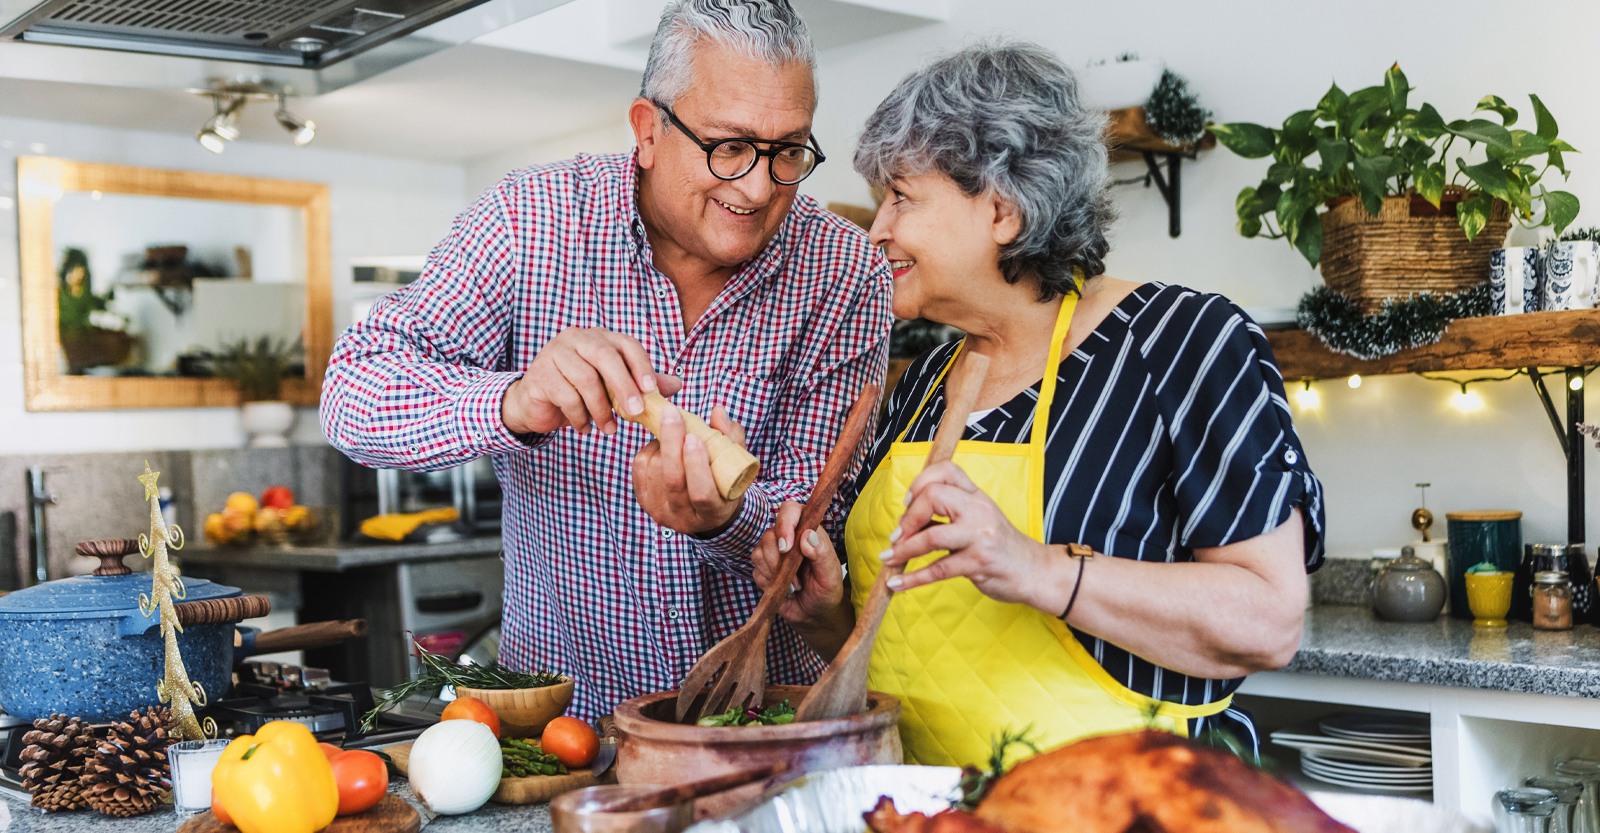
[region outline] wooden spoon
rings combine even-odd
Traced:
[[[676,704],[676,718],[679,723],[695,723],[704,715],[721,713],[734,704],[761,704],[767,675],[766,648],[772,620],[785,598],[803,559],[799,539],[821,522],[863,437],[879,398],[880,386],[870,383],[863,387],[828,458],[796,526],[794,544],[781,558],[777,572],[747,623],[713,647],[695,663],[680,688]],[[705,690],[720,669],[712,688]]]
[[[901,566],[884,566],[878,574],[847,641],[797,709],[795,722],[843,718],[859,714],[866,706],[868,673],[873,644],[893,593],[887,583],[890,578],[901,575],[905,567]],[[947,386],[946,408],[923,469],[951,459],[982,387],[988,368],[989,360],[980,354],[964,352],[959,368],[960,377]]]

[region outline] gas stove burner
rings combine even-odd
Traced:
[[[298,708],[268,709],[260,714],[268,721],[287,721],[305,725],[315,734],[345,728],[344,716],[331,710],[307,708]]]

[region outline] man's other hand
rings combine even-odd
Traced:
[[[644,347],[634,338],[601,328],[572,328],[563,331],[540,350],[522,377],[508,388],[502,400],[502,421],[512,433],[550,433],[569,425],[583,434],[596,427],[604,434],[614,434],[618,427],[608,392],[608,388],[627,416],[635,416],[643,410],[642,392],[658,391],[668,397],[680,390],[682,382],[674,376],[654,373]]]

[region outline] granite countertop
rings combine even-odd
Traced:
[[[1318,605],[1308,611],[1305,632],[1299,651],[1283,672],[1398,681],[1469,688],[1578,697],[1600,697],[1600,629],[1582,624],[1568,631],[1538,631],[1526,623],[1513,622],[1505,629],[1475,628],[1470,621],[1442,615],[1433,622],[1410,624],[1379,620],[1369,607]]]
[[[421,561],[463,557],[496,555],[501,552],[501,537],[494,536],[439,543],[351,543],[323,546],[315,546],[186,548],[177,554],[183,562],[207,565],[334,572],[353,568],[408,561]]]
[[[180,817],[171,806],[165,806],[152,813],[130,819],[118,819],[90,810],[48,814],[15,800],[0,801],[0,830],[9,833],[171,833],[190,817]],[[553,830],[547,803],[514,806],[489,803],[472,813],[459,816],[432,816],[415,800],[405,779],[395,779],[389,790],[412,804],[421,815],[423,830],[429,833],[549,833]]]

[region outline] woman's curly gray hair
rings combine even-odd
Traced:
[[[1045,48],[1024,42],[991,41],[974,45],[906,76],[869,117],[854,158],[855,169],[874,184],[886,184],[901,176],[940,172],[970,196],[994,192],[1017,207],[1022,227],[1016,239],[1001,248],[1000,268],[1007,281],[1037,280],[1041,301],[1076,290],[1075,269],[1086,278],[1102,274],[1108,248],[1107,231],[1112,220],[1104,116],[1080,104],[1077,81],[1071,71]]]

